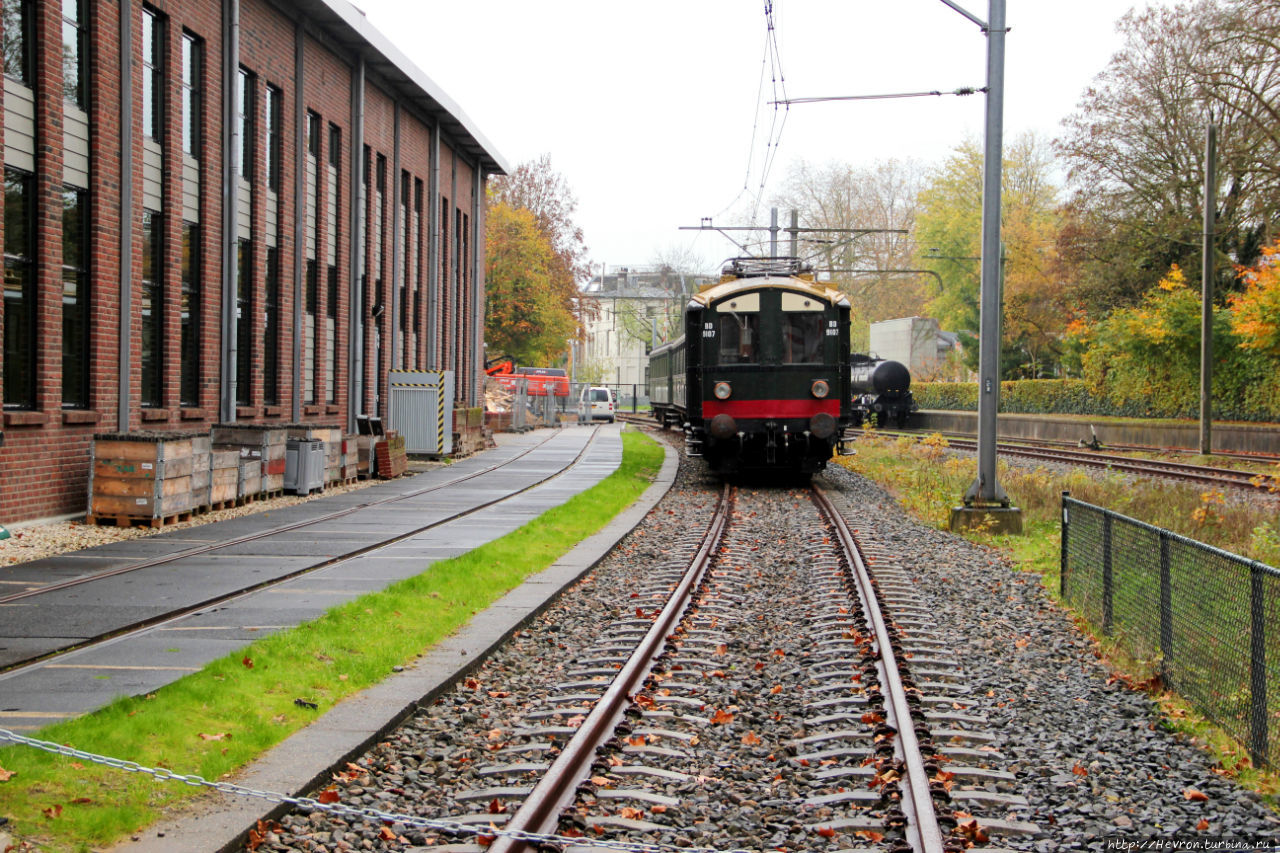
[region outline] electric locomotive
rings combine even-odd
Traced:
[[[791,471],[808,474],[823,469],[852,423],[850,383],[849,302],[843,292],[816,281],[811,270],[794,258],[741,259],[730,262],[718,283],[704,287],[690,299],[684,313],[684,335],[654,349],[650,356],[650,397],[655,416],[664,426],[675,422],[683,427],[688,455],[703,457],[713,472],[727,475],[756,470]]]

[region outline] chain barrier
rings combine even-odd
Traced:
[[[670,844],[616,841],[607,839],[591,839],[504,829],[493,825],[478,827],[447,820],[384,812],[379,809],[349,806],[338,803],[324,803],[311,797],[298,797],[267,791],[262,791],[232,783],[210,781],[196,774],[180,774],[164,768],[150,768],[132,761],[105,756],[50,742],[27,737],[5,729],[0,729],[0,742],[7,741],[59,755],[79,759],[129,772],[152,776],[158,781],[178,781],[190,786],[213,789],[225,794],[260,799],[271,803],[286,804],[308,810],[384,823],[397,823],[411,827],[486,838],[505,837],[534,844],[581,845],[637,853],[750,853],[744,850],[719,851],[715,848],[681,847]]]

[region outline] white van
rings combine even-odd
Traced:
[[[606,420],[612,424],[616,419],[614,392],[610,388],[599,386],[591,386],[582,388],[578,405],[578,423],[587,423],[597,420]]]

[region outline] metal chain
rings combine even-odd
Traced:
[[[535,844],[582,845],[639,853],[721,853],[714,848],[683,847],[658,843],[626,842],[603,839],[590,839],[505,829],[491,825],[481,828],[452,821],[385,812],[372,808],[359,808],[338,803],[323,803],[311,797],[298,797],[267,791],[262,791],[226,782],[209,781],[196,774],[180,774],[164,768],[150,768],[134,762],[91,753],[68,746],[31,738],[0,728],[0,741],[7,740],[17,744],[122,770],[151,776],[160,781],[178,781],[190,786],[208,788],[227,794],[261,799],[273,803],[288,804],[308,810],[426,829],[432,829],[456,834],[491,837],[506,837]],[[723,853],[749,853],[744,850],[730,850]]]

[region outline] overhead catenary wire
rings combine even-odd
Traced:
[[[900,99],[924,97],[937,97],[949,95],[958,96],[964,96],[987,92],[987,87],[962,87],[946,92],[938,90],[904,93],[863,95],[802,97],[785,99],[769,102],[772,104],[789,106],[795,104],[815,103],[839,101],[872,100]]]
[[[766,184],[777,154],[788,111],[779,108],[778,103],[786,100],[785,75],[782,70],[781,55],[778,43],[773,0],[764,0],[765,34],[759,79],[745,174],[742,186],[732,200],[714,215],[718,218],[733,208],[747,193],[752,196],[750,218],[754,219],[758,211]],[[775,105],[763,151],[757,161],[757,147],[760,137],[761,111],[767,103]],[[752,191],[752,176],[756,162],[760,162],[758,187]],[[766,102],[764,94],[767,73],[773,100]],[[779,111],[783,115],[780,122]]]

